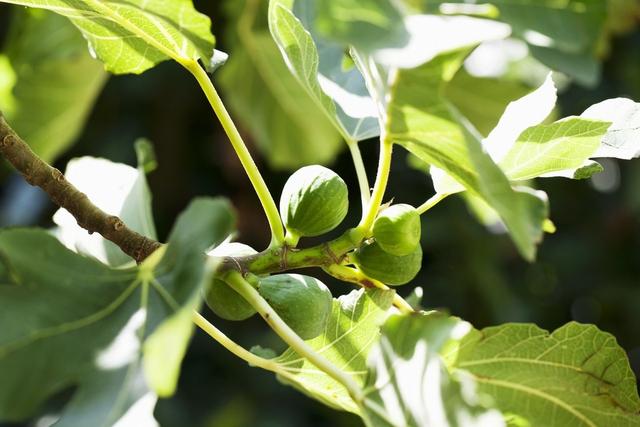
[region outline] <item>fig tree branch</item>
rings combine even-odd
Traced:
[[[81,192],[70,183],[59,170],[50,166],[35,154],[30,148],[13,130],[8,124],[0,111],[0,152],[5,158],[25,179],[29,184],[39,187],[46,192],[54,203],[70,212],[76,220],[79,226],[91,233],[96,232],[115,244],[125,253],[133,258],[136,262],[140,263],[162,245],[158,242],[148,238],[128,228],[118,216],[109,215],[94,205],[85,194]]]

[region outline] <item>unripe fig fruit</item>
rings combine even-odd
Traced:
[[[355,264],[369,277],[380,281],[388,285],[402,285],[407,283],[413,279],[421,269],[422,259],[422,248],[418,244],[412,253],[402,256],[393,255],[383,250],[377,242],[373,242],[365,245],[354,252],[353,259]]]
[[[375,222],[373,228],[373,235],[376,241],[384,251],[397,256],[403,256],[412,253],[419,244],[421,235],[421,226],[420,217],[416,209],[409,205],[405,204],[398,204],[391,206],[380,213]]]
[[[289,327],[295,331],[302,339],[306,340],[314,338],[322,333],[325,327],[332,309],[332,296],[328,288],[322,282],[315,278],[297,274],[281,274],[267,277],[259,281],[258,291],[272,307]]]
[[[219,279],[214,279],[204,288],[204,300],[211,310],[218,316],[226,320],[239,321],[247,319],[256,313],[252,306],[241,296],[226,283]],[[249,246],[239,243],[231,242],[222,244],[207,254],[215,257],[230,256],[242,256],[253,255],[258,252]]]
[[[316,236],[327,232],[338,226],[346,216],[348,209],[348,190],[344,181],[335,173],[329,169],[318,165],[312,165],[301,168],[291,175],[284,187],[280,200],[280,214],[288,232],[294,237],[309,236]]]

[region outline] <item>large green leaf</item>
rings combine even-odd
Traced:
[[[433,13],[467,13],[474,8],[469,6],[492,4],[498,11],[497,19],[510,25],[515,36],[527,42],[533,55],[551,68],[571,75],[586,84],[594,84],[599,76],[599,67],[596,56],[599,40],[604,28],[607,15],[607,2],[600,0],[569,0],[560,5],[554,0],[523,1],[519,0],[498,0],[489,2],[478,0],[412,0],[412,3],[422,3],[424,9]],[[456,3],[461,6],[456,8]]]
[[[87,40],[91,49],[105,64],[106,69],[114,73],[141,73],[164,60],[173,59],[179,62],[185,62],[202,59],[208,66],[213,55],[214,39],[210,31],[210,19],[195,10],[191,0],[1,0],[2,2],[50,10],[66,17],[79,29]]]
[[[228,103],[241,121],[242,125],[250,131],[256,141],[257,145],[272,167],[279,169],[294,169],[304,165],[317,163],[324,164],[331,162],[343,145],[337,132],[325,114],[293,75],[289,71],[275,43],[266,28],[255,22],[256,14],[262,10],[255,1],[247,1],[241,9],[240,16],[231,16],[237,21],[236,43],[229,50],[231,55],[229,60],[219,73],[219,81],[223,88],[229,92]]]
[[[167,396],[174,392],[181,360],[192,332],[191,311],[199,305],[201,283],[210,277],[215,266],[205,261],[204,250],[224,240],[231,231],[233,220],[228,203],[222,200],[201,199],[194,202],[179,218],[166,245],[137,268],[115,269],[70,251],[45,231],[33,229],[8,230],[0,232],[0,256],[10,282],[0,287],[0,419],[10,421],[28,418],[52,395],[73,387],[77,389],[57,426],[112,426],[131,411],[138,410],[142,422],[151,422],[153,407],[158,395]]]
[[[535,257],[536,244],[542,237],[542,224],[547,215],[546,199],[539,193],[513,190],[507,178],[484,149],[477,134],[443,94],[447,83],[458,69],[467,52],[463,50],[443,55],[418,68],[398,71],[392,90],[387,112],[388,118],[388,135],[391,140],[400,144],[427,163],[443,170],[468,190],[480,197],[497,211],[509,230],[516,245],[524,257],[530,260]]]
[[[38,10],[15,10],[8,38],[4,47],[4,53],[0,54],[0,62],[6,65],[0,67],[0,80],[8,83],[2,89],[0,82],[0,109],[14,128],[30,145],[39,156],[51,162],[74,142],[82,128],[97,96],[102,88],[107,76],[101,63],[90,56],[86,42],[82,36],[66,19],[55,14]]]
[[[594,154],[598,148],[611,123],[607,122],[583,119],[575,117],[569,117],[548,125],[540,125],[527,129],[519,136],[511,149],[499,164],[509,179],[513,181],[524,180],[569,169],[576,169],[582,166],[586,160]]]
[[[382,335],[379,341],[371,351],[368,359],[369,373],[366,384],[364,405],[368,424],[372,426],[441,427],[471,427],[476,426],[497,427],[505,425],[502,415],[498,411],[487,409],[475,394],[473,381],[465,375],[459,373],[449,374],[439,353],[449,342],[458,340],[469,331],[471,325],[460,320],[437,313],[402,316],[397,315],[390,317],[381,329]]]
[[[468,371],[474,377],[480,391],[491,395],[497,407],[505,413],[515,414],[533,426],[561,427],[570,426],[640,426],[640,401],[636,387],[636,382],[625,354],[612,335],[601,331],[593,325],[585,325],[572,322],[551,333],[529,324],[510,324],[473,331],[464,338],[457,350],[449,352],[446,357],[450,366]]]
[[[366,365],[367,354],[379,335],[379,327],[386,319],[393,300],[393,291],[371,290],[356,290],[333,301],[333,310],[324,332],[319,336],[306,342],[316,351],[347,373],[352,375],[358,384],[364,384],[367,372]],[[292,385],[308,395],[332,407],[359,414],[359,409],[342,385],[330,377],[306,359],[301,357],[293,349],[289,349],[273,361],[278,363],[284,373],[279,375],[280,379]]]
[[[293,0],[270,0],[269,9],[269,26],[271,33],[281,52],[289,69],[297,78],[310,95],[323,110],[346,139],[358,141],[377,136],[379,132],[376,106],[369,94],[363,78],[357,69],[345,55],[343,46],[337,43],[328,41],[314,32],[315,10],[312,2],[301,0],[295,1],[295,15]]]

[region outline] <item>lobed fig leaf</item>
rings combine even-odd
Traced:
[[[384,250],[376,241],[366,244],[354,252],[352,258],[357,267],[370,278],[378,280],[388,285],[402,285],[411,281],[421,269],[422,261],[422,248],[418,244],[412,253],[402,256],[392,255]]]
[[[382,249],[390,254],[398,256],[403,256],[411,254],[420,243],[421,231],[421,226],[420,217],[416,209],[409,205],[405,204],[397,204],[390,207],[381,212],[374,223],[373,230],[373,236]]]
[[[348,190],[346,184],[336,173],[325,167],[318,165],[312,165],[301,168],[291,175],[284,187],[280,201],[280,214],[289,234],[293,236],[296,242],[298,237],[308,236],[317,236],[332,230],[342,222],[348,212]]]
[[[282,274],[270,276],[259,281],[258,291],[285,322],[290,327],[304,340],[312,339],[321,334],[324,330],[331,312],[333,299],[330,290],[319,280],[313,277],[296,274]]]
[[[245,320],[254,315],[256,311],[247,301],[228,285],[223,281],[219,279],[213,279],[204,290],[204,299],[208,307],[218,316],[226,320],[237,321]],[[230,242],[219,246],[207,254],[211,256],[244,256],[257,254],[257,251],[247,245],[235,242]]]

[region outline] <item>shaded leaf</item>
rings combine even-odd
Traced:
[[[220,71],[220,83],[232,96],[227,97],[229,104],[245,126],[255,138],[259,149],[274,169],[293,169],[310,164],[325,164],[331,162],[343,147],[339,134],[321,109],[287,68],[277,46],[266,29],[261,27],[253,29],[249,25],[259,10],[256,2],[251,0],[246,3],[238,23],[238,40],[231,52],[231,56],[227,64]]]
[[[168,59],[184,62],[202,59],[208,66],[213,54],[214,39],[210,31],[210,21],[208,17],[196,11],[191,0],[2,0],[2,2],[50,10],[66,17],[80,30],[88,42],[90,48],[104,63],[107,70],[114,73],[141,73],[161,62]]]
[[[502,0],[490,2],[498,11],[497,20],[508,24],[512,27],[513,35],[528,43],[532,55],[553,69],[570,75],[584,84],[591,85],[598,81],[600,70],[596,56],[600,38],[603,31],[607,15],[607,2],[599,0],[569,0],[561,7],[553,0],[524,1],[516,0]],[[456,13],[467,13],[464,8],[455,8],[451,5],[460,4],[471,10],[470,5],[486,6],[487,2],[478,0],[419,0],[413,3],[421,3],[423,9],[433,13],[446,13],[448,9]]]
[[[0,84],[0,108],[12,126],[40,157],[47,161],[55,159],[74,143],[82,129],[92,107],[107,78],[102,65],[90,56],[85,39],[66,19],[55,14],[38,10],[16,10],[0,62],[5,64],[0,70],[0,82],[5,78],[6,85]]]
[[[185,311],[197,306],[202,282],[209,279],[215,265],[205,263],[204,250],[224,240],[230,232],[233,221],[228,204],[223,200],[198,199],[180,216],[166,246],[153,254],[137,268],[114,269],[70,251],[44,230],[30,229],[7,230],[0,233],[0,255],[3,265],[11,274],[12,283],[0,289],[0,420],[16,421],[29,417],[52,395],[72,387],[77,389],[57,426],[112,426],[132,411],[143,410],[140,415],[145,425],[153,424],[152,411],[158,395],[169,395],[174,391],[180,363],[193,328],[192,324],[183,321]]]
[[[382,0],[335,0],[315,2],[317,15],[316,20],[316,26],[319,32],[325,37],[339,42],[344,45],[350,45],[367,52],[386,47],[400,47],[406,43],[409,35],[402,24],[403,15],[394,3]]]
[[[508,104],[513,101],[527,94],[530,89],[518,82],[486,78],[473,77],[462,68],[445,88],[445,95],[456,107],[475,127],[483,135],[488,135],[490,131],[494,129]]]

